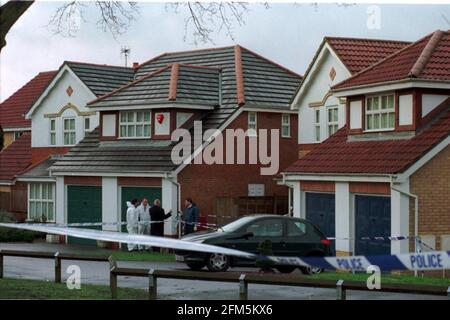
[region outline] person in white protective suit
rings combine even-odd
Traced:
[[[138,234],[138,222],[139,220],[138,215],[138,211],[136,207],[137,203],[138,203],[137,199],[133,199],[131,202],[129,201],[126,202],[127,206],[127,230],[129,234]],[[127,245],[130,252],[138,249],[138,244],[128,243]]]
[[[138,218],[139,222],[138,227],[138,233],[141,235],[150,235],[150,227],[151,229],[150,222],[151,220],[149,210],[150,210],[150,206],[147,199],[143,197],[141,204],[137,209],[138,213]],[[152,248],[149,246],[139,245],[139,250],[149,250]]]

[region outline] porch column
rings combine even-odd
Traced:
[[[409,196],[393,189],[391,189],[391,236],[409,236]],[[400,241],[391,241],[391,254],[409,253],[409,241],[405,240]],[[397,189],[407,192],[409,191],[409,181],[401,184],[396,184],[393,186]]]
[[[301,186],[300,181],[295,181],[297,182],[292,182],[293,192],[292,202],[293,210],[293,216],[298,218],[303,217],[303,219],[305,215],[304,212],[302,217],[301,210],[302,206],[301,201],[302,203],[301,194]]]
[[[55,192],[56,203],[55,208],[55,219],[57,224],[62,224],[66,223],[66,214],[65,210],[66,206],[65,207],[66,199],[64,180],[64,177],[58,177],[60,176],[56,177]]]
[[[167,235],[172,236],[177,234],[177,221],[173,218],[176,218],[178,209],[178,202],[177,185],[171,180],[166,178],[162,178],[162,205],[166,213],[167,212],[172,209],[172,217],[166,220],[164,226],[164,234]]]
[[[118,211],[118,186],[116,177],[102,177],[102,222],[116,222],[120,221]],[[101,230],[110,231],[119,231],[121,230],[119,225],[103,225]]]
[[[336,238],[340,238],[335,241],[336,245],[336,255],[350,255],[353,251],[352,245],[351,214],[351,200],[348,182],[335,182],[335,234]],[[341,238],[346,238],[345,240]]]

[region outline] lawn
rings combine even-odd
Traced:
[[[111,295],[110,288],[106,286],[94,285],[81,285],[81,290],[69,290],[65,283],[57,284],[50,282],[34,280],[10,279],[0,279],[0,299],[49,299],[80,300],[85,299],[89,300],[93,299],[98,300],[104,300],[111,299]],[[148,292],[140,289],[122,288],[118,288],[118,295],[119,299],[124,299],[139,300],[148,299]]]
[[[170,262],[175,262],[175,255],[169,253],[147,252],[134,252],[118,251],[114,251],[110,253],[113,258],[118,261],[137,261]]]
[[[403,275],[389,274],[382,274],[381,279],[381,284],[386,283],[400,283],[415,284],[438,285],[450,285],[450,279],[448,278],[445,279],[436,277],[431,277],[427,276],[421,277],[422,276],[414,277],[413,275],[409,275],[401,274]],[[321,274],[309,276],[312,279],[337,280],[341,279],[351,281],[366,281],[370,274],[362,273],[355,273],[357,274],[347,273],[326,272]]]

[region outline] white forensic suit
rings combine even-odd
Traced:
[[[137,209],[138,213],[138,234],[143,235],[150,235],[151,226],[150,225],[151,218],[150,217],[150,205],[148,205],[144,206],[142,203]],[[142,250],[147,250],[151,248],[149,246],[139,245],[139,249]]]
[[[127,216],[127,230],[129,234],[138,234],[138,210],[130,203],[132,202],[127,201],[126,203],[128,208],[126,218]],[[128,248],[128,251],[130,251],[138,249],[138,244],[129,243],[127,244]]]

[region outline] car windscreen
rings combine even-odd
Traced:
[[[228,224],[221,227],[221,230],[227,232],[233,232],[237,230],[249,222],[254,219],[254,218],[250,216],[246,216],[238,219]]]

